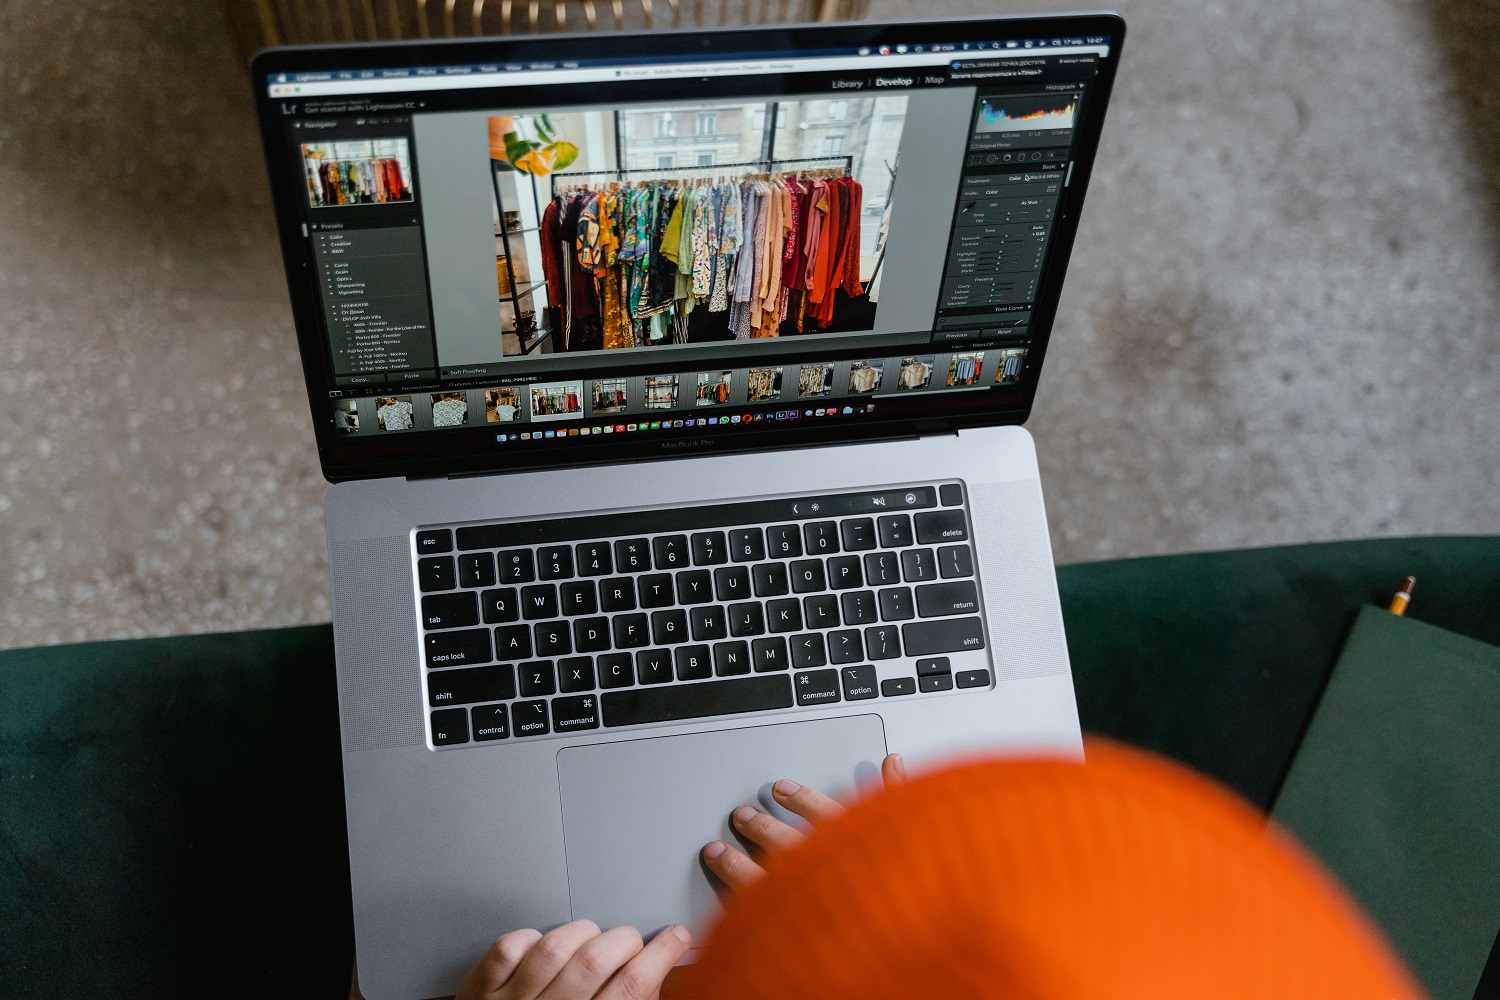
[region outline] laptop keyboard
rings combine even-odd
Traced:
[[[963,484],[946,483],[531,521],[420,528],[413,539],[431,743],[442,747],[770,711],[789,712],[841,702],[928,696],[991,687],[991,670]]]

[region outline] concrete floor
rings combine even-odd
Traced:
[[[1500,531],[1500,252],[1499,77],[1489,69],[1500,6],[1403,0],[1121,1],[1131,35],[1031,429],[1039,442],[1058,561],[1335,538]],[[321,621],[329,616],[317,468],[247,85],[217,7],[174,0],[32,3],[0,5],[0,341],[0,647]],[[982,13],[1005,5],[950,0],[921,4],[923,14]],[[871,16],[901,15],[916,5],[875,0]]]

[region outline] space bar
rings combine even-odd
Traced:
[[[601,699],[604,727],[613,727],[751,712],[792,707],[793,699],[790,678],[785,673],[739,680],[721,680],[698,683],[642,688],[603,694]]]

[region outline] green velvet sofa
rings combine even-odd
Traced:
[[[352,942],[330,627],[313,627],[0,651],[0,997],[347,996]],[[1419,577],[1412,617],[1500,645],[1500,537],[1447,537],[1332,543],[1063,566],[1058,575],[1083,728],[1163,752],[1215,777],[1264,809],[1274,799],[1354,614],[1365,603],[1385,604],[1406,573]],[[1499,971],[1493,958],[1480,992],[1493,994]]]

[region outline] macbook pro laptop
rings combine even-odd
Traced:
[[[914,770],[972,751],[1080,753],[1081,742],[1035,453],[1026,430],[1123,40],[1124,23],[1112,14],[1059,17],[438,41],[267,50],[251,67],[322,469],[324,474],[349,846],[360,987],[375,1000],[449,995],[497,934],[585,917],[651,932],[676,921],[702,931],[717,903],[698,853],[745,801],[775,811],[768,784],[784,775],[840,795],[876,779],[883,755],[900,751]]]

